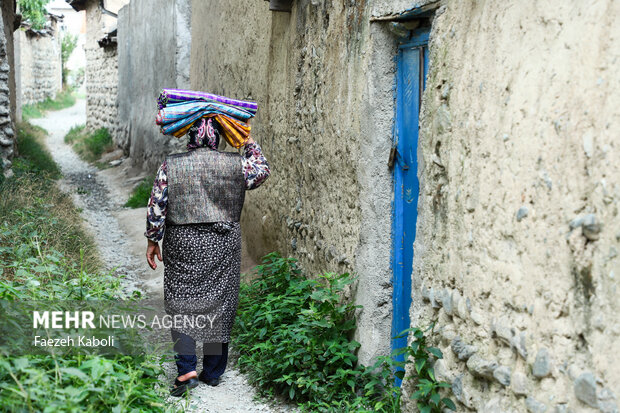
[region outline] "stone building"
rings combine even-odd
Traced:
[[[116,28],[118,10],[130,0],[66,0],[77,11],[85,10],[87,34],[84,47],[86,56],[86,69],[85,73],[86,93],[87,129],[91,131],[104,127],[108,129],[114,136],[116,132],[118,115],[118,62]]]
[[[11,169],[13,156],[16,149],[15,138],[16,103],[13,40],[13,33],[20,23],[20,19],[15,17],[16,5],[15,1],[3,1],[0,5],[0,26],[3,28],[0,31],[0,171],[6,178],[12,175]]]
[[[191,0],[134,0],[119,11],[118,22],[118,79],[119,83],[118,96],[119,110],[118,117],[119,127],[115,137],[116,144],[124,149],[130,155],[133,162],[154,173],[166,154],[186,145],[183,139],[177,140],[161,134],[160,129],[154,122],[157,111],[157,98],[162,88],[189,88],[189,77],[191,36],[190,29]]]
[[[275,249],[298,258],[307,272],[351,271],[360,277],[351,297],[364,306],[358,316],[359,358],[365,364],[403,343],[389,340],[391,335],[408,325],[424,326],[437,321],[432,338],[446,357],[436,367],[438,375],[449,381],[460,411],[503,412],[617,412],[620,378],[616,354],[620,353],[619,279],[620,220],[618,212],[620,198],[619,95],[620,25],[620,2],[608,0],[582,2],[473,0],[423,1],[401,0],[334,1],[294,0],[290,12],[270,11],[267,2],[192,0],[191,87],[236,98],[257,100],[260,108],[252,130],[269,159],[273,175],[259,191],[247,195],[242,221],[245,241],[256,257]],[[411,381],[405,381],[405,410],[413,412]]]
[[[22,22],[20,29],[16,31],[14,41],[16,75],[16,97],[17,107],[21,108],[24,105],[31,104],[43,101],[47,98],[54,99],[57,93],[62,90],[61,38],[58,27],[58,23],[63,17],[48,14],[46,27],[40,30],[34,30],[27,22]]]

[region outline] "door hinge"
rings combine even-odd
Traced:
[[[396,147],[392,147],[390,151],[390,153],[388,161],[388,168],[391,169],[393,168],[396,161],[396,158],[400,158],[402,165],[402,169],[406,170],[409,168],[403,158],[398,151]]]

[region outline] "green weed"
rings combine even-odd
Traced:
[[[110,149],[112,145],[112,138],[109,132],[106,128],[100,128],[88,136],[84,141],[85,146],[87,150],[95,156],[99,157],[103,154],[106,149]]]
[[[83,139],[83,135],[85,127],[85,125],[75,125],[77,126],[73,126],[64,138],[64,142],[68,144],[72,144],[82,139]]]
[[[106,152],[112,150],[114,146],[112,138],[107,128],[101,128],[91,133],[87,132],[84,125],[81,125],[72,127],[64,139],[65,143],[72,144],[74,149],[82,159],[88,162],[95,163],[100,167],[103,165],[95,162]]]
[[[129,298],[121,291],[121,279],[111,273],[101,273],[94,241],[83,229],[78,211],[74,208],[69,197],[59,191],[52,177],[57,176],[57,169],[34,134],[43,132],[24,123],[18,129],[18,143],[21,155],[14,161],[15,176],[0,182],[0,300],[49,300],[57,304],[59,300],[78,299],[118,300]],[[162,373],[162,358],[152,355],[136,356],[103,356],[89,355],[73,357],[31,355],[22,357],[0,354],[0,405],[12,411],[71,412],[147,411],[152,412],[165,411],[163,388],[158,388],[159,377]]]
[[[455,411],[456,407],[454,403],[451,399],[441,395],[442,389],[448,389],[451,387],[449,383],[437,380],[434,370],[434,365],[435,361],[444,358],[441,350],[435,347],[428,346],[426,337],[423,330],[417,327],[413,327],[402,331],[396,338],[406,336],[409,332],[413,332],[413,340],[411,344],[404,348],[397,350],[393,355],[398,355],[405,354],[405,360],[413,360],[416,375],[415,379],[417,391],[411,395],[411,398],[417,401],[417,407],[421,413],[439,413],[443,412],[445,408]],[[404,371],[399,371],[395,374],[402,379],[404,375]],[[426,331],[432,330],[434,324],[432,324]],[[393,363],[404,367],[404,362],[402,363]]]
[[[39,172],[49,174],[50,178],[55,179],[60,177],[60,170],[58,166],[54,161],[49,153],[44,149],[44,139],[47,133],[43,128],[25,122],[17,124],[18,134],[17,144],[20,157],[16,159],[16,170],[21,171],[29,170],[33,172]]]
[[[242,283],[237,316],[232,335],[232,345],[239,353],[238,365],[250,378],[263,396],[283,395],[311,411],[350,411],[393,412],[398,411],[398,399],[389,387],[393,377],[386,365],[386,379],[362,365],[357,365],[356,351],[361,344],[349,338],[355,326],[354,311],[358,306],[342,302],[341,293],[344,287],[355,280],[348,274],[325,273],[314,279],[308,279],[301,274],[294,259],[281,257],[276,252],[263,257],[263,263],[257,267],[258,277],[248,284]]]
[[[349,338],[355,327],[354,310],[362,306],[347,303],[342,296],[343,287],[355,280],[348,274],[325,273],[314,279],[305,278],[297,267],[295,258],[282,258],[277,252],[263,257],[262,264],[256,267],[257,277],[248,283],[241,283],[238,311],[233,328],[231,345],[239,354],[237,364],[249,377],[262,396],[281,395],[299,404],[302,411],[323,412],[400,412],[401,389],[393,384],[396,377],[403,378],[404,372],[397,367],[404,369],[408,363],[415,363],[415,380],[420,390],[416,395],[419,407],[423,413],[438,412],[440,407],[454,408],[451,400],[444,397],[438,399],[439,391],[448,384],[434,380],[433,362],[442,356],[438,349],[426,346],[424,333],[418,329],[403,330],[402,335],[414,330],[414,340],[411,346],[394,350],[390,356],[380,356],[371,367],[358,363],[356,352],[361,344]],[[395,356],[407,353],[406,362],[395,361]]]
[[[40,108],[35,105],[25,105],[23,106],[22,107],[22,118],[24,121],[28,121],[29,119],[40,118],[44,116],[43,112]]]
[[[148,203],[154,183],[155,177],[150,177],[152,178],[147,178],[134,188],[130,197],[124,206],[132,208],[139,208],[146,207]]]

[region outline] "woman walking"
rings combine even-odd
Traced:
[[[178,374],[170,394],[179,397],[202,381],[215,387],[226,367],[230,334],[236,313],[240,281],[241,241],[240,218],[246,190],[255,189],[267,179],[271,171],[259,145],[250,136],[245,145],[242,154],[218,151],[220,137],[224,132],[213,117],[202,117],[193,123],[188,132],[187,152],[168,156],[158,170],[147,209],[147,227],[145,235],[148,239],[146,257],[151,268],[156,269],[155,255],[162,262],[159,242],[163,237],[164,293],[165,306],[190,308],[199,307],[215,313],[218,328],[200,328],[196,325],[171,330]],[[197,376],[196,341],[203,341],[203,371]]]

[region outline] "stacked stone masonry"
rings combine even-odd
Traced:
[[[118,59],[116,47],[99,47],[95,42],[95,45],[88,45],[85,50],[87,62],[86,71],[87,119],[87,130],[93,131],[103,127],[107,128],[111,133],[115,133],[118,121],[118,104],[117,100],[118,78]]]
[[[15,133],[11,110],[10,76],[9,53],[4,27],[6,17],[4,13],[0,13],[0,25],[3,27],[0,31],[0,171],[5,177],[12,176],[11,166],[15,148]],[[12,20],[6,23],[12,26]],[[4,6],[2,11],[4,12]]]
[[[89,0],[84,5],[86,12],[86,25],[87,29],[85,47],[86,63],[85,78],[86,92],[87,130],[91,132],[103,127],[107,128],[113,137],[119,133],[118,118],[118,65],[117,44],[113,42],[105,47],[99,46],[99,41],[104,37],[111,26],[101,11],[100,2],[95,0]]]
[[[20,52],[17,80],[17,88],[21,98],[21,105],[32,104],[43,101],[48,98],[53,100],[62,88],[62,71],[60,38],[57,34],[53,35],[41,35],[20,28],[15,34],[15,41],[20,43],[16,49]]]

